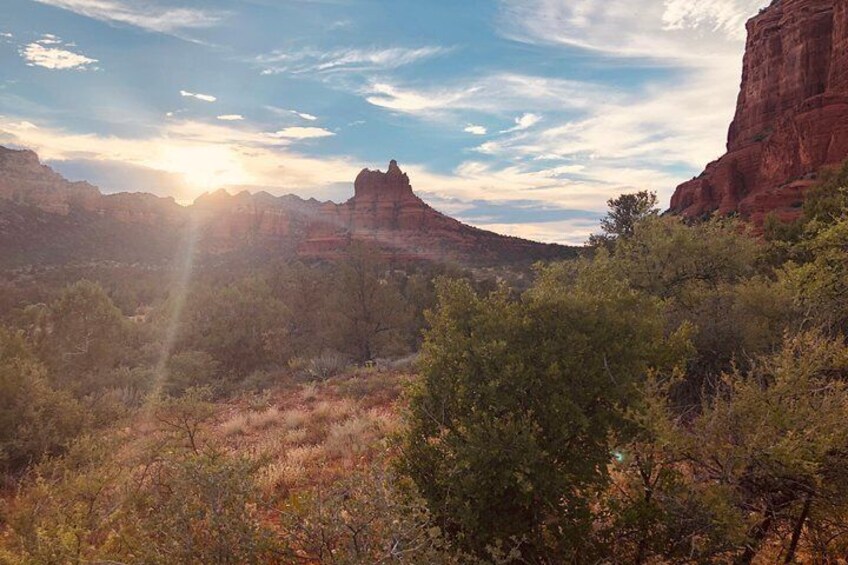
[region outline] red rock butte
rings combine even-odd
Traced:
[[[240,248],[246,240],[261,241],[264,245],[293,246],[292,251],[301,258],[330,260],[338,258],[356,241],[378,248],[386,256],[394,260],[456,261],[462,263],[483,263],[564,258],[573,254],[573,249],[557,245],[545,244],[497,234],[466,225],[433,209],[414,193],[408,175],[402,172],[396,161],[392,160],[386,172],[363,169],[354,181],[354,196],[342,204],[301,199],[295,196],[274,197],[265,193],[230,195],[222,191],[198,198],[194,207],[206,211],[203,224],[207,226],[207,239],[213,248]],[[210,199],[220,202],[210,206]]]
[[[232,254],[250,256],[331,260],[341,257],[356,241],[378,248],[383,255],[394,261],[450,261],[468,265],[558,259],[574,256],[574,248],[505,236],[468,226],[433,209],[414,193],[409,178],[393,160],[385,172],[364,169],[355,180],[353,197],[341,204],[303,199],[294,195],[274,196],[266,192],[229,194],[225,189],[202,195],[190,207],[181,207],[172,198],[161,198],[145,193],[102,194],[97,188],[85,182],[70,182],[40,162],[35,152],[0,147],[0,264],[5,250],[19,262],[29,256],[66,256],[74,241],[84,241],[88,251],[73,249],[75,259],[100,256],[104,238],[110,242],[116,260],[121,258],[120,251],[146,240],[159,240],[161,249],[174,247],[188,225],[200,226],[200,251],[210,255]]]
[[[722,215],[736,213],[760,226],[766,215],[772,212],[785,221],[799,217],[804,194],[822,168],[841,164],[848,156],[848,3],[844,0],[775,0],[771,5],[749,21],[741,87],[734,119],[729,129],[726,155],[708,165],[700,176],[679,186],[672,197],[670,211],[690,217],[702,217],[715,213]]]

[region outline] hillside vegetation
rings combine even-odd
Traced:
[[[537,265],[532,273],[471,273],[448,267],[392,268],[374,250],[357,246],[338,264],[277,263],[247,272],[225,265],[186,272],[102,264],[5,273],[0,310],[0,467],[4,484],[0,514],[0,563],[708,563],[841,562],[848,553],[848,218],[848,167],[829,173],[809,194],[801,221],[790,225],[767,219],[762,236],[731,218],[688,224],[678,217],[658,215],[654,196],[644,192],[610,201],[610,213],[580,259]]]

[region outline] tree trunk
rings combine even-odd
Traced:
[[[813,498],[813,493],[808,493],[806,496],[803,508],[798,520],[793,531],[789,549],[784,563],[788,565],[792,563],[794,559],[803,529],[805,523],[809,515]]]
[[[764,514],[763,520],[752,529],[749,535],[749,542],[745,547],[745,551],[739,556],[735,562],[736,565],[750,565],[757,553],[762,542],[767,535],[771,527],[772,519],[771,513],[768,508]]]

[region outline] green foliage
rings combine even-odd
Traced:
[[[258,277],[251,277],[217,289],[209,287],[193,293],[183,313],[180,349],[184,351],[204,351],[211,355],[222,369],[242,378],[253,371],[285,361],[287,353],[283,321],[288,319],[288,312],[284,304],[273,295],[268,284]]]
[[[232,564],[280,562],[280,548],[257,514],[257,488],[252,479],[257,463],[243,458],[228,456],[214,449],[198,452],[162,448],[154,443],[150,450],[131,456],[115,457],[120,445],[113,439],[82,438],[65,457],[47,462],[36,469],[26,483],[26,488],[6,517],[8,528],[5,545],[10,563],[57,564],[84,562],[111,563],[228,563]]]
[[[605,485],[610,452],[607,442],[610,431],[621,423],[621,410],[633,395],[635,385],[651,365],[669,366],[686,347],[666,341],[658,305],[613,282],[601,293],[592,292],[594,272],[578,273],[575,285],[561,286],[560,266],[541,274],[540,283],[521,301],[512,300],[504,289],[481,299],[466,282],[444,281],[439,285],[439,308],[432,314],[422,354],[422,381],[411,397],[409,424],[403,447],[402,468],[415,482],[437,520],[463,545],[479,554],[499,540],[523,539],[527,554],[540,556],[549,551],[574,558],[585,551],[591,526],[589,494]]]
[[[781,351],[755,365],[749,372],[725,374],[719,394],[705,398],[701,411],[690,421],[684,421],[662,406],[666,401],[658,388],[646,397],[653,407],[652,418],[646,419],[658,446],[662,446],[668,460],[676,462],[676,478],[670,487],[654,482],[656,501],[653,510],[668,518],[671,507],[693,499],[700,510],[694,513],[711,517],[686,534],[695,539],[720,527],[725,531],[725,551],[741,562],[748,563],[765,548],[767,539],[780,532],[789,532],[782,539],[789,563],[805,530],[830,532],[832,544],[816,555],[837,555],[846,542],[846,533],[830,525],[842,518],[846,501],[846,477],[843,471],[847,462],[848,431],[843,424],[848,408],[848,391],[844,378],[848,371],[848,350],[841,340],[832,341],[815,332],[788,339]],[[676,482],[692,477],[684,489],[673,488]]]
[[[113,369],[129,355],[131,327],[103,290],[97,284],[83,280],[65,288],[61,295],[45,309],[34,310],[33,326],[30,331],[39,354],[49,367],[51,379],[58,385],[76,391],[78,395],[86,395],[96,387],[96,373]]]
[[[765,247],[743,231],[736,221],[715,220],[688,227],[677,217],[648,218],[638,224],[632,237],[618,243],[611,261],[618,276],[626,280],[633,289],[663,300],[666,320],[671,328],[687,322],[696,329],[691,337],[697,353],[690,361],[690,374],[678,391],[683,402],[696,402],[703,386],[711,387],[719,374],[737,364],[744,364],[755,355],[769,352],[780,343],[795,317],[793,298],[786,286],[773,282],[764,263]]]
[[[848,331],[848,275],[848,217],[836,221],[814,233],[811,237],[802,241],[800,245],[810,257],[809,261],[798,263],[790,262],[782,270],[782,278],[792,293],[800,312],[817,323],[842,332]]]
[[[609,245],[619,238],[627,239],[633,235],[636,225],[648,218],[657,216],[659,212],[656,192],[641,191],[631,194],[624,194],[614,199],[610,199],[607,203],[609,210],[605,217],[601,219],[601,227],[604,234],[591,236],[589,243],[594,246]]]
[[[181,395],[192,387],[214,386],[220,377],[220,365],[211,354],[204,351],[183,351],[170,357],[167,363],[167,378],[163,388],[164,393],[173,396]]]
[[[340,265],[336,274],[336,287],[331,322],[334,326],[337,348],[347,353],[360,362],[368,361],[380,356],[390,355],[404,350],[403,332],[407,329],[412,314],[386,266],[380,259],[377,251],[357,243],[351,249],[346,258]]]
[[[261,526],[255,514],[256,486],[251,478],[256,469],[256,464],[246,459],[228,457],[220,453],[214,451],[181,458],[167,459],[156,468],[156,477],[134,502],[134,511],[138,513],[138,537],[131,542],[134,556],[144,563],[229,564],[233,565],[266,563],[277,559],[277,550],[270,531]]]
[[[715,220],[691,226],[686,226],[680,218],[668,216],[646,219],[635,227],[633,237],[620,241],[615,249],[615,257],[622,273],[634,288],[660,298],[675,298],[683,301],[691,299],[705,289],[715,288],[722,283],[734,283],[747,277],[756,272],[760,251],[757,241],[744,233],[741,224],[726,220]]]
[[[17,472],[46,456],[58,453],[63,449],[68,441],[85,429],[87,418],[80,405],[68,393],[51,389],[45,376],[46,371],[27,348],[21,336],[12,334],[0,327],[0,468],[4,473]]]
[[[848,160],[841,167],[833,169],[826,169],[821,172],[819,181],[806,193],[803,210],[805,221],[812,225],[807,228],[815,231],[820,226],[830,224],[844,217],[848,206]]]
[[[327,488],[320,487],[313,492],[295,496],[287,501],[281,510],[283,535],[296,550],[295,554],[302,561],[346,565],[386,562],[441,565],[464,562],[443,538],[439,529],[432,524],[429,513],[410,485],[380,465],[375,466],[331,485]]]

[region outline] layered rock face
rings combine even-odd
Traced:
[[[11,201],[16,203],[34,206],[50,213],[67,215],[72,207],[93,208],[100,197],[99,191],[87,183],[71,183],[40,162],[36,153],[26,150],[13,150],[0,146],[0,199]]]
[[[572,250],[562,246],[542,244],[479,230],[439,213],[414,194],[408,175],[404,174],[394,160],[385,172],[364,169],[354,181],[354,197],[342,204],[304,200],[292,195],[276,197],[263,193],[252,195],[245,192],[232,196],[223,191],[200,197],[192,207],[203,216],[204,239],[209,247],[220,251],[233,251],[248,244],[278,251],[287,250],[304,259],[332,260],[341,257],[354,242],[362,242],[380,249],[387,258],[399,261],[429,260],[468,263],[562,258],[573,254]]]
[[[157,197],[147,193],[125,193],[102,195],[97,188],[86,182],[70,182],[47,166],[42,164],[34,152],[27,150],[13,150],[0,146],[0,199],[16,204],[34,207],[44,212],[66,216],[74,212],[87,212],[116,218],[122,221],[154,225],[161,222],[179,221],[180,207],[173,199]]]
[[[386,172],[363,170],[354,181],[354,196],[343,204],[302,199],[293,195],[276,197],[264,192],[231,194],[223,190],[199,197],[191,207],[181,207],[173,200],[142,193],[103,195],[90,184],[69,182],[39,161],[35,153],[0,148],[0,264],[22,264],[31,259],[51,262],[97,260],[169,260],[186,236],[189,225],[197,231],[200,252],[210,256],[232,253],[242,257],[325,260],[339,259],[354,242],[364,242],[379,249],[389,259],[397,261],[455,261],[462,264],[490,264],[570,257],[575,253],[571,248],[522,240],[476,229],[439,213],[414,194],[409,178],[393,160]]]
[[[806,188],[813,183],[816,173],[823,167],[840,164],[848,157],[848,3],[843,0],[775,0],[771,6],[749,21],[741,89],[735,117],[729,129],[726,155],[709,165],[700,176],[678,187],[672,198],[671,211],[692,217],[716,213],[724,215],[735,212],[759,225],[767,214],[774,213],[786,221],[798,217]]]

